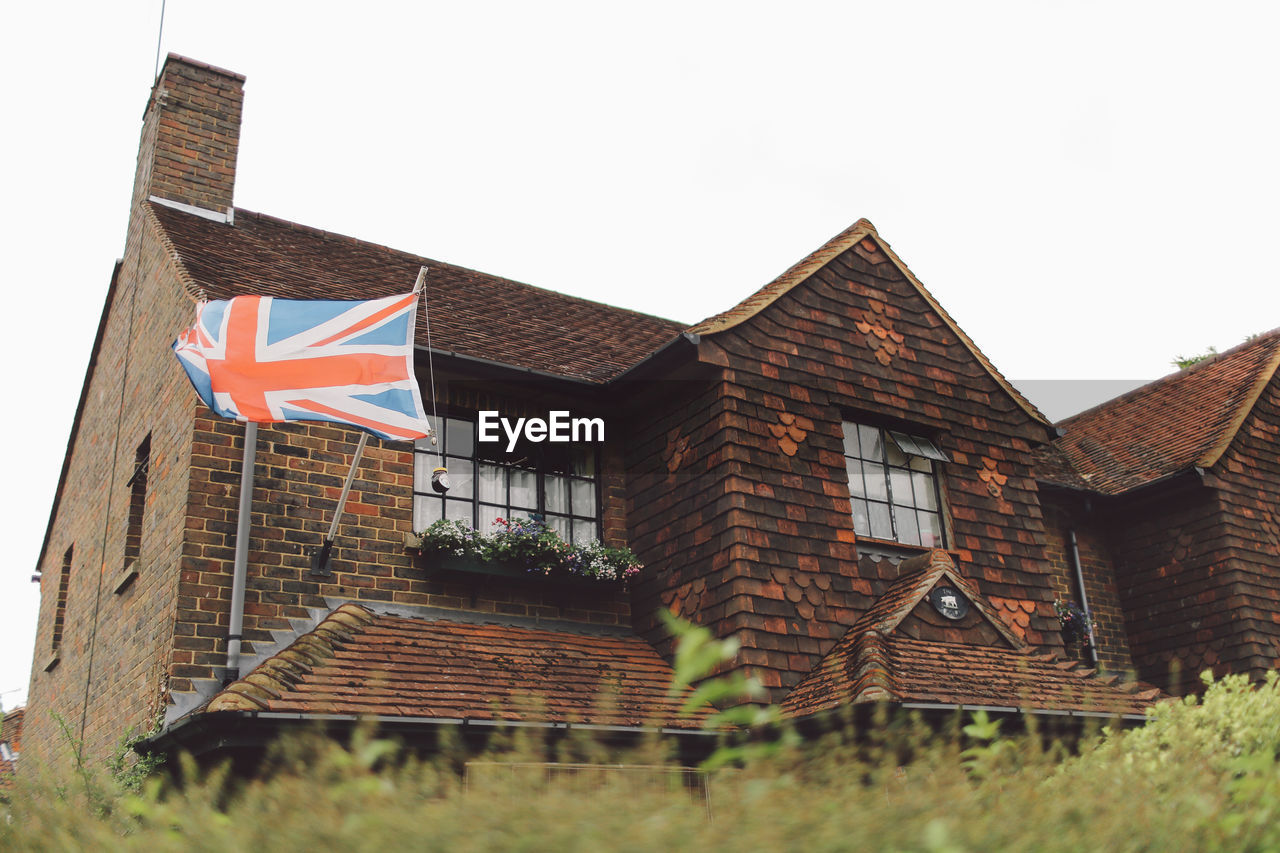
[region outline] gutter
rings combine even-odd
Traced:
[[[1088,618],[1088,625],[1090,648],[1090,656],[1096,669],[1099,664],[1096,640],[1093,625],[1093,617],[1088,605],[1087,594],[1081,564],[1076,533],[1073,528],[1068,530],[1072,566],[1081,602],[1081,607]]]
[[[343,731],[353,729],[360,723],[371,722],[387,733],[433,734],[448,729],[484,737],[501,728],[523,728],[566,734],[572,731],[588,731],[626,738],[650,734],[672,736],[710,748],[723,731],[666,727],[525,721],[501,721],[464,718],[408,717],[399,716],[257,711],[221,711],[186,716],[137,744],[138,751],[150,754],[184,751],[195,757],[231,746],[248,747],[262,746],[272,740],[282,728],[304,728],[322,724],[338,724]]]
[[[611,384],[633,378],[632,374],[648,368],[659,359],[678,347],[686,347],[695,349],[700,345],[701,335],[685,330],[641,360],[609,380],[607,384]]]
[[[426,347],[425,345],[415,344],[414,348],[415,352],[430,352],[452,359],[506,372],[515,372],[564,383],[570,383],[595,388],[601,387],[602,383],[578,377],[567,376],[533,368],[514,365],[489,359]]]
[[[932,710],[957,712],[974,711],[984,711],[990,713],[1013,714],[1023,714],[1075,718],[1112,719],[1119,718],[1127,721],[1144,722],[1151,720],[1149,716],[1140,714],[1093,711],[1043,709],[1022,709],[1014,707],[939,703],[917,702],[903,702],[899,705],[905,709],[918,710]]]

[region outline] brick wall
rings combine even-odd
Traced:
[[[133,209],[137,211],[139,202],[152,195],[224,214],[232,204],[242,109],[244,76],[171,55],[167,59],[148,102],[139,154]]]
[[[406,544],[406,535],[412,533],[413,445],[370,439],[355,479],[332,553],[332,578],[312,575],[310,553],[326,535],[360,432],[334,425],[298,423],[260,427],[247,572],[244,618],[245,654],[270,643],[272,630],[289,630],[289,619],[308,617],[308,608],[327,608],[327,600],[342,599],[600,624],[626,624],[631,617],[627,591],[615,586],[563,587],[523,578],[500,578],[443,571]],[[193,679],[221,679],[225,663],[244,428],[240,424],[219,419],[202,409],[195,418],[191,462],[190,493],[177,603],[173,690],[180,692],[196,689]],[[622,545],[619,526],[626,521],[618,496],[622,475],[616,464],[621,452],[616,443],[604,447],[601,485],[608,540]],[[517,411],[523,404],[513,403],[500,411]],[[457,406],[460,400],[445,398],[441,403]]]
[[[172,661],[176,587],[185,531],[194,394],[168,348],[175,334],[192,322],[194,304],[155,221],[142,202],[152,194],[222,212],[231,204],[242,77],[170,56],[146,109],[125,249],[108,292],[56,506],[40,563],[42,594],[31,686],[27,736],[31,759],[55,763],[70,758],[70,746],[55,718],[62,719],[90,756],[105,754],[128,729],[146,730],[164,703]],[[52,647],[63,555],[72,552],[61,641],[55,660]],[[137,450],[150,435],[150,461],[144,497],[131,488]],[[131,504],[141,515],[141,536],[128,543]],[[126,549],[137,556],[126,573]]]
[[[1103,520],[1095,516],[1082,500],[1067,495],[1041,490],[1041,498],[1046,530],[1046,555],[1055,596],[1063,601],[1080,602],[1070,545],[1070,531],[1075,531],[1086,595],[1093,622],[1099,668],[1105,671],[1127,673],[1134,669],[1116,583],[1114,565]],[[1081,660],[1093,662],[1083,649],[1076,649]]]
[[[31,687],[27,739],[33,760],[65,760],[71,753],[52,715],[60,715],[78,738],[82,728],[88,754],[104,754],[131,725],[144,729],[162,702],[168,665],[178,557],[181,550],[190,441],[190,387],[166,345],[175,332],[192,321],[194,303],[183,292],[166,250],[144,219],[141,230],[130,235],[124,259],[111,290],[59,502],[40,565],[42,594]],[[135,578],[123,575],[136,449],[150,435],[151,452]],[[52,665],[52,642],[63,557],[72,548],[65,619],[57,663]]]
[[[701,386],[671,398],[640,425],[631,453],[633,535],[644,559],[663,570],[644,584],[647,597],[742,639],[740,663],[753,668],[779,700],[897,575],[896,560],[856,554],[841,439],[843,418],[912,425],[919,431],[936,434],[953,461],[943,475],[956,561],[1031,643],[1060,648],[1052,589],[1042,550],[1044,530],[1028,452],[1045,433],[1007,396],[875,243],[868,237],[749,320],[702,340],[700,357],[720,370]],[[680,458],[674,470],[662,470],[655,460]]]

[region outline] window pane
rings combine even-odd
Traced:
[[[885,470],[883,466],[868,462],[864,464],[864,478],[866,486],[866,493],[869,498],[888,501],[888,494],[885,475]]]
[[[890,540],[894,539],[889,507],[887,504],[877,503],[869,503],[870,513],[870,535],[876,538]]]
[[[931,473],[933,468],[932,464],[929,460],[922,457],[911,457],[908,464],[911,469],[927,473]]]
[[[572,483],[572,510],[574,515],[589,516],[595,517],[597,511],[595,482],[575,479]]]
[[[495,519],[501,517],[505,517],[505,511],[498,507],[487,506],[482,504],[479,508],[479,524],[477,529],[483,533],[489,533],[493,532],[492,525]]]
[[[453,455],[466,456],[474,456],[474,447],[473,438],[474,426],[471,422],[449,418],[446,421],[445,433],[445,452]]]
[[[566,477],[552,475],[545,478],[545,508],[548,513],[569,513],[569,484]]]
[[[589,477],[595,477],[595,461],[596,453],[594,448],[584,447],[574,447],[573,472],[576,476]]]
[[[843,437],[843,448],[845,456],[860,456],[857,432],[857,426],[847,422],[842,423]]]
[[[422,493],[433,493],[430,483],[434,464],[435,457],[422,454],[415,454],[414,477],[414,491]]]
[[[573,528],[572,537],[572,543],[582,545],[598,539],[598,527],[594,521],[588,521],[579,519],[575,519],[572,524]]]
[[[862,463],[856,459],[846,459],[846,468],[850,492],[853,497],[864,497],[866,493],[863,482]]]
[[[568,517],[551,515],[547,517],[547,524],[566,542],[571,541],[571,523]]]
[[[482,462],[479,466],[479,497],[481,501],[504,504],[506,503],[505,485],[505,470],[496,465]]]
[[[930,475],[914,471],[911,475],[914,488],[915,502],[917,507],[933,511],[938,509],[936,490],[934,480]]]
[[[927,547],[938,548],[943,547],[940,516],[935,513],[917,512],[921,544]]]
[[[897,523],[897,532],[896,541],[906,544],[919,545],[920,539],[915,512],[911,507],[900,505],[894,505],[894,516]]]
[[[886,445],[886,452],[889,465],[905,467],[908,461],[908,458],[895,444],[891,442]]]
[[[434,454],[438,448],[431,443],[430,437],[421,438],[415,439],[414,444],[415,450],[422,452],[428,452]],[[434,423],[431,428],[435,428]]]
[[[435,496],[424,496],[420,495],[414,497],[413,530],[419,532],[423,531],[433,523],[441,518],[442,506],[441,500]]]
[[[470,499],[474,498],[474,463],[469,459],[446,458],[445,462],[448,472],[450,487],[448,497],[455,498]]]
[[[545,473],[565,474],[570,472],[573,467],[573,451],[570,445],[545,443],[539,451],[540,469]]]
[[[473,505],[470,501],[456,500],[450,500],[446,499],[445,504],[446,509],[445,512],[447,519],[465,522],[469,527],[472,523],[472,509]]]
[[[909,471],[895,468],[889,471],[893,500],[895,504],[912,504],[912,498],[911,477]]]
[[[862,425],[857,425],[861,448],[861,456],[865,459],[882,460],[881,435],[878,429]]]
[[[522,508],[532,510],[537,510],[537,478],[534,471],[513,468],[508,471],[510,487],[510,505],[514,508]]]
[[[852,510],[855,533],[862,536],[870,536],[870,529],[869,512],[867,502],[862,500],[854,499],[852,502]]]

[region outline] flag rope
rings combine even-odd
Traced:
[[[431,439],[432,445],[437,449],[437,467],[444,467],[442,452],[442,447],[437,438],[440,427],[438,415],[434,377],[428,300],[425,290],[425,284],[429,269],[425,266],[421,266],[414,289],[415,294],[421,291],[428,352],[428,367],[431,399],[433,412],[432,416],[435,426]]]

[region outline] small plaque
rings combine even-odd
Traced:
[[[929,594],[930,601],[936,610],[947,619],[955,621],[962,619],[966,616],[969,610],[969,602],[956,588],[946,585],[938,585]]]

